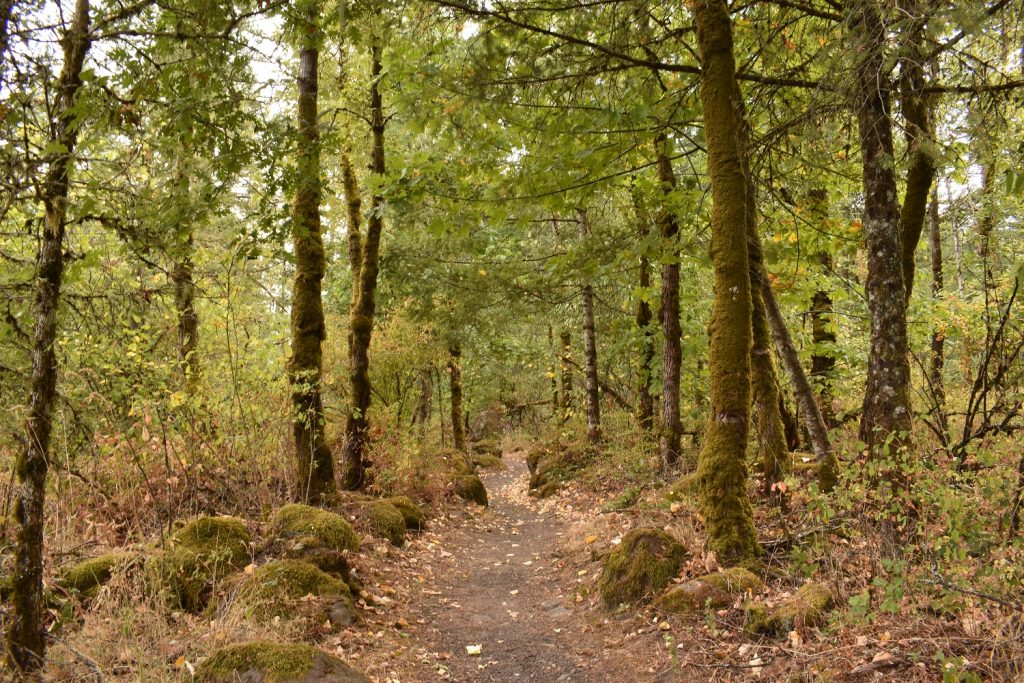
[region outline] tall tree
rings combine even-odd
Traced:
[[[291,315],[291,354],[289,368],[294,414],[293,434],[295,446],[298,498],[303,501],[322,502],[337,492],[332,454],[326,442],[324,431],[324,413],[321,388],[323,354],[322,347],[326,334],[321,285],[326,269],[326,261],[321,232],[320,202],[321,196],[320,142],[318,112],[318,77],[319,45],[322,40],[317,2],[310,0],[299,7],[301,44],[299,55],[297,136],[297,173],[292,211],[292,238],[294,243],[295,265]]]
[[[738,138],[745,126],[737,84],[731,20],[724,0],[699,0],[692,5],[701,59],[701,101],[703,106],[709,174],[713,191],[711,254],[715,278],[715,294],[709,331],[711,392],[711,413],[698,461],[699,505],[706,524],[708,548],[723,565],[735,564],[757,556],[760,552],[747,491],[746,444],[749,430],[751,385],[751,286],[748,256],[748,216],[747,199],[749,166],[742,157],[744,149]]]
[[[593,287],[585,276],[581,285],[583,318],[585,397],[586,401],[587,432],[589,441],[596,446],[601,440],[600,411],[600,394],[596,337],[594,314],[594,298]],[[589,234],[589,220],[585,208],[578,211],[579,232],[581,243],[585,243]]]
[[[652,326],[653,316],[647,293],[651,286],[650,275],[650,261],[645,249],[640,255],[638,266],[638,285],[642,293],[637,303],[636,320],[637,328],[642,337],[641,369],[638,390],[638,402],[637,415],[641,428],[649,432],[654,428],[654,397],[651,391],[652,380],[651,367],[655,352],[654,333]],[[642,244],[647,240],[651,227],[648,213],[634,184],[631,189],[635,218],[637,222],[637,237]]]
[[[463,390],[461,374],[461,360],[462,352],[461,345],[456,341],[449,343],[449,352],[448,369],[450,385],[451,414],[453,441],[454,448],[459,451],[466,451],[466,444],[463,404]]]
[[[81,118],[77,110],[85,60],[91,45],[89,0],[76,0],[74,13],[62,36],[63,65],[54,89],[55,99],[51,116],[50,148],[55,150],[47,160],[48,167],[38,186],[44,210],[44,218],[38,247],[33,308],[35,323],[32,339],[32,366],[27,418],[24,427],[24,448],[14,465],[18,480],[15,517],[20,525],[16,540],[13,575],[13,612],[7,636],[7,662],[10,669],[28,678],[42,669],[46,647],[46,634],[44,625],[43,562],[46,483],[49,464],[53,406],[57,394],[58,364],[56,352],[57,318],[64,267],[64,243],[70,183]]]
[[[680,281],[679,251],[676,243],[679,230],[679,222],[674,212],[671,195],[676,187],[676,179],[671,161],[670,141],[664,133],[659,133],[655,139],[655,154],[658,178],[664,200],[659,217],[660,231],[664,248],[670,249],[662,265],[661,302],[660,318],[663,335],[662,378],[662,416],[659,449],[662,470],[672,467],[679,459],[682,428],[680,413],[680,373],[682,360],[679,291]]]

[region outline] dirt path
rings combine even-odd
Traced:
[[[560,555],[570,525],[551,508],[527,496],[528,475],[523,452],[506,453],[507,470],[483,474],[490,498],[490,510],[444,530],[433,560],[418,567],[422,583],[410,591],[409,613],[413,616],[409,635],[416,641],[419,663],[434,669],[429,679],[423,671],[412,674],[415,680],[438,680],[438,676],[456,681],[619,681],[638,680],[625,661],[606,645],[598,631],[604,618],[575,597],[582,586],[592,584],[591,570],[582,570]],[[480,655],[471,655],[466,648],[480,645]]]

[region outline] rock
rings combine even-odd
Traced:
[[[693,579],[677,586],[672,587],[659,597],[655,605],[657,609],[672,613],[684,613],[700,611],[707,607],[718,608],[732,604],[736,597],[749,591],[756,592],[764,588],[761,579],[747,569],[734,567]]]
[[[537,498],[546,498],[556,494],[560,489],[562,485],[561,482],[555,481],[549,481],[540,486],[540,487],[530,491],[530,495]]]
[[[406,526],[404,516],[401,511],[389,502],[379,499],[368,504],[365,509],[366,520],[370,530],[376,536],[387,539],[394,545],[400,547],[404,544]]]
[[[475,475],[465,475],[456,477],[453,481],[453,490],[459,497],[469,502],[473,502],[484,506],[488,506],[488,498],[486,489],[481,479]]]
[[[685,547],[663,530],[652,528],[639,528],[628,533],[609,555],[599,581],[599,585],[604,603],[607,607],[614,607],[621,603],[644,600],[661,591],[678,574],[687,555]]]
[[[121,569],[135,557],[131,553],[120,551],[116,551],[81,561],[65,571],[58,582],[61,587],[80,596],[88,598],[94,597],[98,592],[100,587],[108,582],[112,577],[115,571]]]
[[[439,453],[436,457],[445,463],[447,467],[455,477],[475,473],[475,467],[472,461],[467,454],[455,449],[445,449]]]
[[[471,450],[475,453],[480,455],[491,456],[499,459],[503,456],[503,452],[496,438],[486,438],[472,443]]]
[[[195,680],[204,683],[369,683],[370,679],[344,662],[309,645],[265,642],[254,642],[227,646],[216,651],[196,668]]]
[[[359,548],[359,539],[349,522],[336,513],[303,504],[289,504],[277,509],[272,518],[272,526],[280,538],[312,537],[319,541],[320,546],[328,550],[358,552]]]
[[[488,469],[503,470],[507,467],[503,461],[498,457],[491,455],[476,455],[473,459],[473,463],[477,468],[486,470]]]
[[[236,575],[237,588],[232,608],[239,610],[246,616],[264,622],[276,617],[287,619],[305,618],[321,625],[326,618],[336,627],[348,626],[358,620],[349,586],[343,581],[302,560],[276,560],[257,568],[249,574]]]
[[[201,610],[208,600],[211,587],[217,581],[248,564],[251,558],[250,547],[251,537],[242,520],[232,517],[200,517],[185,524],[169,538],[164,552],[154,557],[151,565],[159,580],[168,590],[172,604],[193,612]]]
[[[419,531],[425,528],[426,516],[420,507],[410,498],[406,496],[398,496],[386,499],[386,501],[395,507],[402,515],[404,519],[406,529]]]
[[[535,474],[540,461],[543,457],[549,453],[547,449],[544,447],[537,445],[532,448],[527,455],[526,462],[529,471],[531,475]]]
[[[746,608],[745,628],[751,632],[778,637],[783,637],[791,631],[816,627],[822,625],[833,602],[832,592],[827,586],[816,582],[808,582],[795,593],[772,610],[762,604],[754,603]]]
[[[674,481],[664,492],[664,498],[671,502],[677,502],[695,498],[698,493],[698,481],[695,471],[682,476]]]

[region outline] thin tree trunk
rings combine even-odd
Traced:
[[[565,330],[560,333],[561,355],[560,367],[561,389],[561,394],[559,405],[562,413],[560,417],[563,420],[567,418],[573,403],[572,397],[573,391],[571,345],[571,335],[569,331]]]
[[[945,394],[943,377],[944,363],[944,332],[936,328],[932,334],[930,347],[931,351],[929,366],[929,381],[943,431],[948,430],[945,421]],[[938,300],[942,298],[943,288],[943,271],[941,237],[941,225],[938,200],[938,192],[937,187],[933,187],[930,209],[930,248],[932,281],[931,286],[933,297]]]
[[[708,549],[726,566],[747,561],[760,553],[747,488],[746,444],[749,430],[751,387],[751,286],[748,257],[749,222],[747,165],[737,133],[745,128],[737,84],[731,22],[725,0],[699,0],[693,5],[699,49],[702,57],[700,95],[704,113],[708,166],[713,195],[711,253],[715,276],[715,295],[709,332],[711,392],[711,415],[698,460],[699,506],[705,522]]]
[[[651,368],[655,353],[654,336],[652,327],[653,315],[650,304],[646,297],[646,292],[651,288],[649,260],[645,252],[640,255],[639,264],[638,284],[641,291],[645,293],[638,302],[636,316],[637,327],[642,337],[641,368],[638,390],[638,420],[641,427],[645,432],[651,432],[654,427],[654,397],[651,391],[652,377]],[[638,230],[638,238],[643,242],[648,236],[650,229],[649,217],[635,188],[633,189],[633,198]]]
[[[346,425],[345,466],[343,485],[346,490],[357,490],[364,485],[366,463],[365,456],[369,431],[368,411],[371,403],[371,389],[369,375],[369,351],[376,307],[376,291],[379,268],[379,251],[383,224],[382,211],[383,197],[378,193],[374,193],[367,222],[367,231],[361,245],[358,279],[358,287],[354,287],[355,302],[350,313],[351,344],[350,371],[351,388],[350,407]],[[379,85],[382,72],[382,47],[375,43],[372,48],[370,103],[372,142],[371,172],[382,180],[386,172],[384,146],[385,119]]]
[[[454,448],[459,451],[466,451],[463,405],[463,390],[461,376],[461,346],[453,342],[449,347],[449,357],[448,368],[450,379],[451,416]]]
[[[811,304],[812,338],[814,349],[811,358],[811,375],[816,381],[818,403],[827,425],[834,425],[835,415],[833,404],[833,391],[836,360],[833,351],[837,339],[832,320],[833,310],[833,302],[828,291],[819,289],[815,292]],[[826,252],[820,252],[819,261],[826,271],[831,271],[831,256]]]
[[[548,329],[548,338],[549,348],[552,360],[548,372],[550,379],[552,396],[551,398],[552,414],[555,415],[559,412],[560,404],[557,370],[555,360],[557,356],[557,350],[554,343],[553,329],[549,324]]]
[[[890,107],[890,85],[885,69],[885,50],[886,32],[877,6],[871,2],[861,2],[854,4],[851,25],[862,58],[857,68],[856,109],[863,169],[864,203],[864,228],[868,267],[866,291],[871,322],[871,342],[859,438],[873,455],[880,452],[880,447],[888,442],[893,454],[909,435],[911,419],[909,387],[910,373],[908,355],[905,282],[903,273],[900,231],[900,209],[897,203],[897,186],[893,162],[894,152]]]
[[[600,412],[600,391],[598,375],[598,366],[594,312],[593,289],[589,281],[584,280],[581,289],[583,313],[584,369],[586,400],[587,429],[588,439],[595,446],[601,442]],[[585,209],[580,209],[578,218],[580,238],[581,242],[585,242],[589,232],[588,218]]]
[[[324,434],[324,414],[321,391],[322,363],[322,344],[326,337],[326,325],[323,310],[321,284],[327,267],[321,233],[320,203],[321,193],[318,118],[318,49],[310,44],[300,49],[298,84],[298,133],[300,140],[297,169],[298,178],[293,206],[293,232],[295,268],[291,316],[291,355],[289,370],[294,410],[293,433],[296,451],[297,492],[299,500],[307,502],[324,502],[337,492],[333,459]],[[315,34],[319,20],[314,7],[306,22]]]
[[[676,186],[676,180],[671,163],[670,141],[664,133],[659,133],[655,139],[655,151],[659,181],[665,200],[661,209],[659,221],[663,247],[672,250],[662,267],[661,302],[660,316],[664,340],[662,366],[662,418],[659,442],[659,454],[662,471],[671,467],[679,460],[681,435],[680,400],[681,339],[679,292],[680,269],[676,242],[679,228],[670,197]]]
[[[9,44],[9,26],[16,0],[0,0],[0,86],[4,85],[7,65],[7,52]]]
[[[431,405],[431,401],[433,394],[433,388],[431,380],[431,368],[427,367],[420,371],[418,379],[420,391],[416,408],[413,414],[412,425],[418,425],[420,433],[423,432],[430,417]]]
[[[32,341],[31,391],[24,430],[25,448],[14,465],[18,481],[14,514],[19,524],[14,553],[12,610],[7,637],[7,665],[28,679],[43,668],[47,636],[44,628],[43,567],[45,500],[53,411],[58,377],[57,342],[57,318],[64,265],[63,245],[69,190],[69,181],[77,139],[79,117],[75,111],[85,59],[90,47],[90,10],[88,0],[77,0],[72,23],[63,36],[63,65],[56,87],[56,108],[51,143],[61,150],[48,159],[48,169],[39,186],[44,209],[44,219],[37,261],[34,302],[35,323]]]

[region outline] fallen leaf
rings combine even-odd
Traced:
[[[467,645],[466,650],[467,654],[471,656],[480,656],[482,652],[482,644],[477,644],[475,645]]]

